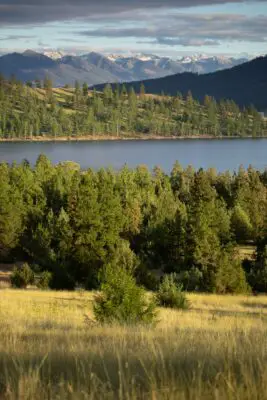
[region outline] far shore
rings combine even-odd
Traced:
[[[146,141],[155,140],[196,140],[207,139],[211,140],[222,139],[260,139],[267,138],[261,136],[257,137],[249,136],[244,137],[236,136],[232,136],[228,137],[224,136],[219,136],[215,137],[210,135],[203,135],[181,136],[167,136],[151,135],[121,136],[99,135],[87,135],[78,137],[70,136],[72,137],[64,136],[38,136],[19,138],[0,138],[0,142],[72,142],[95,141],[129,141],[142,140]]]

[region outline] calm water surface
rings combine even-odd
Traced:
[[[140,164],[146,164],[150,169],[157,165],[161,166],[166,172],[170,172],[174,163],[177,159],[184,167],[190,164],[197,168],[204,168],[215,167],[218,171],[231,170],[236,170],[241,164],[247,167],[251,164],[254,168],[261,169],[267,168],[267,139],[241,139],[205,140],[155,140],[143,141],[139,140],[133,141],[104,141],[96,142],[92,141],[84,142],[41,142],[23,143],[19,142],[5,143],[0,143],[0,161],[6,161],[10,163],[14,161],[20,162],[24,159],[29,160],[33,165],[40,153],[46,154],[53,163],[57,163],[63,161],[74,161],[80,164],[83,169],[91,167],[96,169],[111,166],[116,169],[121,168],[125,163],[132,168]]]

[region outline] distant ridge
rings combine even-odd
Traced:
[[[75,55],[70,55],[58,52],[46,51],[42,54],[31,50],[27,50],[23,53],[14,53],[5,55],[0,58],[0,73],[7,77],[13,74],[19,79],[23,81],[32,81],[36,79],[43,79],[47,75],[52,79],[54,86],[63,86],[66,84],[73,85],[77,79],[80,83],[86,82],[89,86],[109,82],[126,82],[153,78],[157,78],[184,72],[194,72],[200,74],[228,68],[246,61],[245,58],[236,59],[229,57],[205,56],[205,55],[186,57],[176,60],[166,57],[161,57],[149,54],[140,54],[128,56],[116,55],[105,56],[105,55],[93,52],[79,56]]]
[[[241,106],[246,106],[253,105],[260,110],[267,110],[267,56],[263,56],[233,68],[208,74],[200,75],[189,73],[177,74],[158,79],[155,79],[125,83],[126,88],[133,87],[138,93],[143,82],[147,93],[156,94],[164,93],[170,95],[176,95],[178,91],[184,95],[191,91],[194,97],[203,102],[205,95],[213,96],[216,100],[225,99],[231,99]],[[96,89],[101,90],[104,85],[97,85]]]
[[[66,84],[74,85],[74,81],[86,82],[90,85],[107,82],[115,82],[123,80],[119,78],[116,74],[99,68],[93,64],[88,63],[86,60],[76,56],[66,56],[60,59],[52,59],[42,54],[29,50],[23,53],[13,53],[0,57],[0,73],[7,77],[13,74],[21,81],[33,81],[36,79],[44,79],[47,75],[53,81],[54,86],[62,86]]]

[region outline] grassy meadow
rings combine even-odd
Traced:
[[[93,295],[84,291],[68,292],[60,292],[28,290],[12,290],[4,287],[0,292],[0,399],[7,399],[149,399],[153,400],[162,399],[267,399],[267,297],[225,296],[193,294],[188,295],[191,305],[190,311],[158,310],[158,324],[150,328],[141,327],[99,326],[93,323],[92,301]]]

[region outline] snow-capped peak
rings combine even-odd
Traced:
[[[118,60],[122,60],[131,58],[134,59],[145,62],[148,61],[160,59],[160,57],[156,55],[151,54],[139,53],[127,53],[123,54],[110,54],[106,56],[109,60],[115,62]]]
[[[116,62],[117,58],[118,59],[123,57],[120,55],[114,54],[110,54],[106,56],[107,59],[113,62]]]
[[[43,54],[48,57],[55,60],[59,59],[65,56],[67,54],[61,51],[43,51]]]

